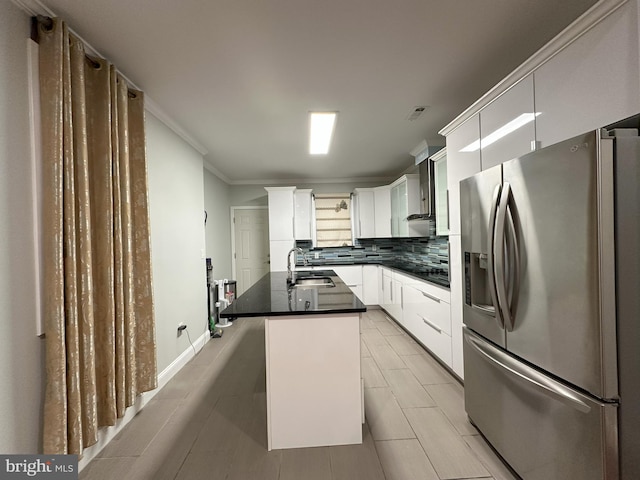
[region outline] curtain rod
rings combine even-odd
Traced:
[[[41,15],[36,15],[31,17],[32,21],[31,26],[31,39],[37,43],[39,43],[39,35],[38,26],[42,24],[47,31],[53,30],[54,22],[52,17]],[[142,91],[134,85],[120,72],[116,70],[117,72],[127,83],[128,94],[129,98],[137,98],[138,94],[135,91]],[[98,68],[102,65],[93,56],[85,52],[85,57],[89,63],[91,63],[94,68]],[[95,50],[80,37],[76,33],[69,30],[83,45],[95,53]],[[107,61],[109,61],[98,55],[95,56],[99,58]]]

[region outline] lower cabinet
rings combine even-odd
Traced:
[[[430,285],[407,285],[403,287],[404,295],[403,325],[428,349],[438,357],[442,362],[451,367],[452,359],[450,305],[445,300],[448,295],[448,291],[434,291]]]
[[[449,290],[385,268],[382,275],[385,294],[381,305],[387,312],[391,316],[409,332],[426,348],[448,366],[452,366],[451,322],[450,311],[450,295]]]
[[[348,265],[342,266],[328,265],[326,266],[297,266],[296,270],[333,270],[341,279],[363,303],[367,304],[364,298],[363,279],[363,265]]]
[[[365,305],[377,305],[380,303],[378,293],[378,265],[362,265],[362,295],[361,299]]]

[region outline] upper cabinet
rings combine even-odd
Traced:
[[[269,237],[271,241],[278,240],[294,240],[295,193],[296,187],[265,187],[268,193],[269,213]]]
[[[387,238],[391,237],[391,188],[388,184],[384,186],[376,187],[373,189],[374,195],[374,211],[375,219],[374,226],[376,238]]]
[[[480,114],[475,114],[447,135],[447,181],[449,193],[449,234],[460,234],[460,219],[459,184],[460,180],[467,178],[481,171],[480,140]]]
[[[634,1],[628,1],[535,70],[535,99],[538,116],[536,120],[536,135],[541,148],[628,117],[640,113],[640,85],[638,41],[638,4]]]
[[[434,183],[435,193],[436,235],[449,235],[448,196],[447,173],[447,162],[446,149],[442,149],[431,157],[429,161],[434,161]]]
[[[375,222],[376,224],[374,188],[355,188],[353,197],[354,225],[356,238],[376,238],[376,231]]]
[[[417,223],[412,223],[406,220],[408,215],[420,213],[420,194],[419,175],[413,174],[402,176],[391,185],[391,233],[393,237],[411,237],[424,235]]]
[[[481,166],[483,170],[530,152],[535,148],[536,133],[535,122],[533,75],[528,75],[500,96],[480,112],[480,131],[482,135],[480,144],[481,154]]]
[[[296,189],[295,194],[295,240],[311,240],[313,227],[312,222],[312,210],[313,206],[311,189]]]

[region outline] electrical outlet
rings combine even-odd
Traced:
[[[314,255],[314,259],[319,259],[319,252],[315,252]]]
[[[187,326],[184,322],[180,322],[177,327],[177,333],[179,337],[182,333],[182,331],[186,329],[187,327]]]

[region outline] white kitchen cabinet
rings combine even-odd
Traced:
[[[354,191],[354,201],[355,205],[354,212],[355,217],[354,221],[355,233],[356,238],[376,238],[375,219],[375,209],[374,188],[356,188]]]
[[[447,135],[447,179],[449,194],[449,234],[460,234],[460,197],[459,182],[481,171],[480,136],[480,114],[475,114]]]
[[[384,267],[380,267],[381,271],[382,271],[381,276],[382,293],[380,306],[389,314],[393,309],[393,286],[392,271]]]
[[[269,233],[270,255],[270,271],[286,271],[287,263],[287,253],[295,244],[294,231],[295,193],[296,187],[265,187],[268,193],[269,209]]]
[[[429,350],[448,366],[452,366],[452,343],[451,338],[452,328],[451,319],[450,294],[448,289],[433,284],[405,274],[382,267],[382,280],[384,287],[381,305],[392,318],[409,332]]]
[[[545,63],[535,70],[535,100],[538,116],[536,120],[536,132],[540,147],[544,147],[600,127],[640,112],[640,85],[638,43],[638,2],[628,1]]]
[[[434,162],[434,176],[435,198],[435,212],[436,234],[440,236],[449,234],[448,188],[447,179],[447,162],[446,149],[442,149],[429,159]]]
[[[406,220],[408,215],[420,213],[420,188],[419,175],[415,174],[412,174],[403,176],[391,184],[391,233],[393,237],[412,237],[425,235],[423,231],[419,229],[417,224],[412,224]]]
[[[313,206],[311,189],[295,189],[295,210],[294,215],[295,219],[294,223],[295,227],[295,240],[312,240],[312,210]]]
[[[481,150],[481,169],[485,170],[509,160],[531,152],[536,138],[535,119],[533,75],[530,74],[517,83],[491,103],[480,112]]]
[[[350,265],[348,266],[329,266],[328,268],[333,270],[362,302],[363,294],[362,265]]]
[[[387,185],[373,188],[374,194],[374,210],[375,220],[374,224],[375,232],[375,238],[391,238],[391,187]]]
[[[463,320],[463,268],[461,246],[461,237],[458,235],[449,236],[450,286],[451,331],[452,361],[451,365],[452,369],[460,378],[464,378],[463,359],[463,338],[462,334]]]
[[[270,265],[270,271],[287,271],[287,254],[294,246],[296,242],[292,239],[287,240],[270,240],[270,255],[269,259]],[[293,253],[291,259],[292,265],[295,261]]]
[[[406,203],[407,187],[406,182],[402,181],[391,187],[391,232],[393,237],[407,236],[406,230],[407,222],[401,222],[401,219],[406,219],[407,213],[406,214],[407,207]]]
[[[298,270],[333,270],[341,279],[363,303],[367,304],[363,299],[363,265],[342,265],[338,266],[334,265],[322,265],[320,266],[299,266],[295,268]]]
[[[376,265],[362,265],[362,297],[360,297],[365,305],[379,305],[378,288],[378,271],[379,267]]]
[[[294,217],[295,203],[294,196],[296,187],[265,187],[268,193],[269,213],[269,239],[273,241],[294,240]]]

